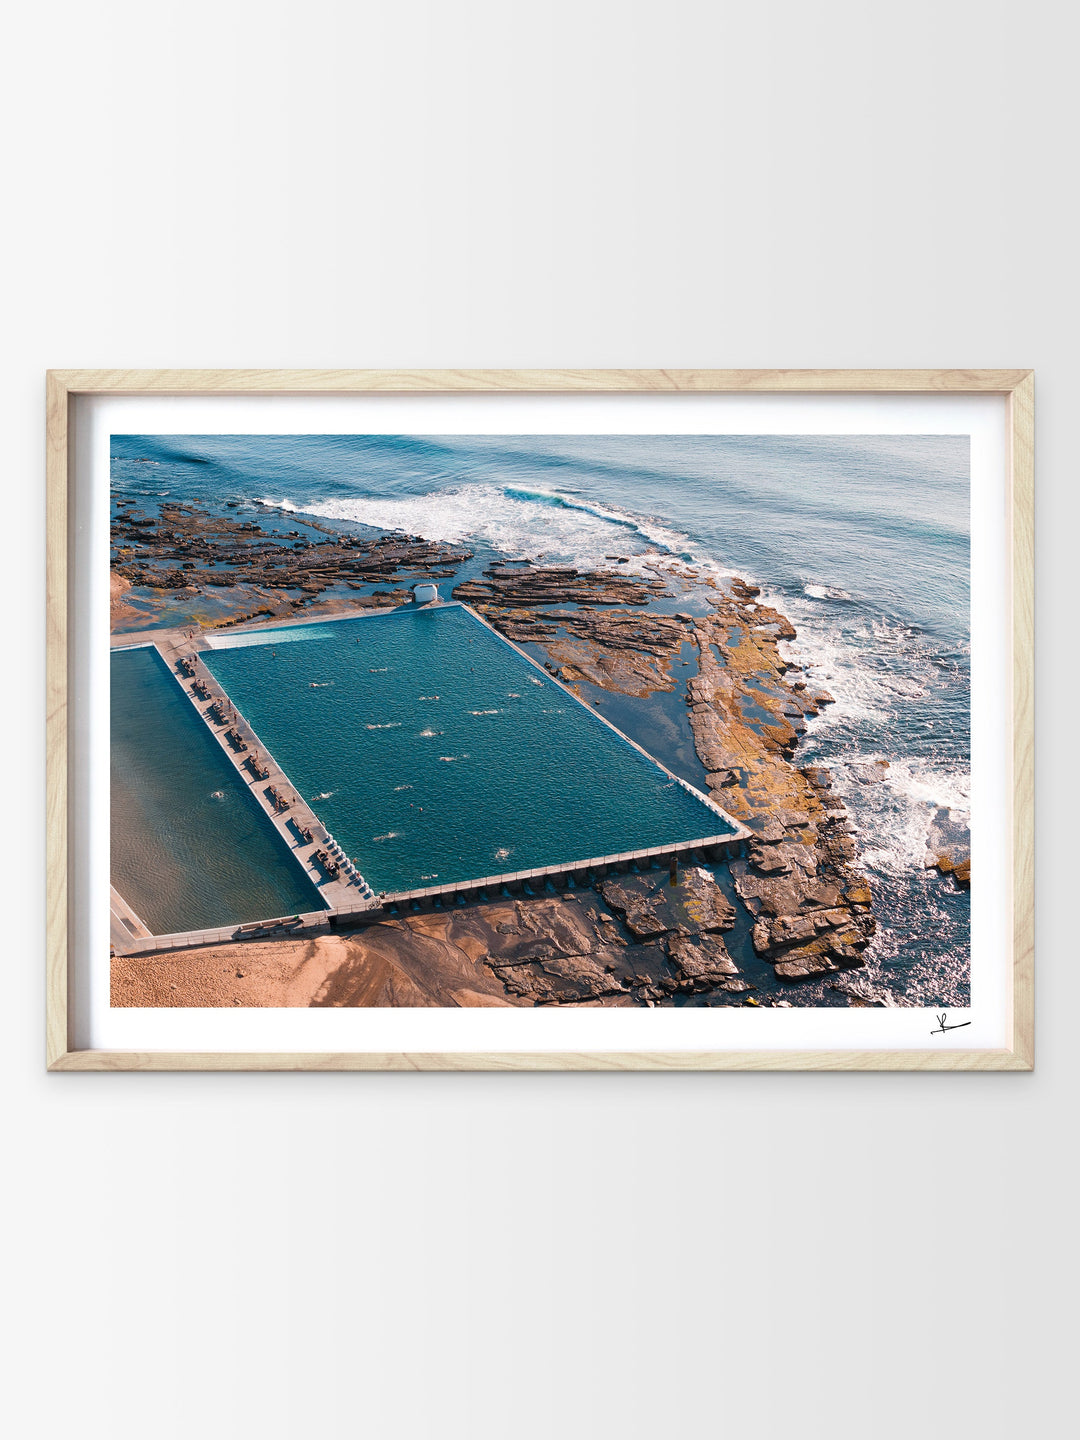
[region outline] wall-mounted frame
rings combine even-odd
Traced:
[[[47,380],[48,597],[47,1062],[52,1070],[292,1070],[414,1070],[1031,1069],[1033,1057],[1033,376],[1027,370],[851,371],[469,371],[213,371],[56,371]],[[514,437],[519,459],[522,437],[576,437],[569,449],[601,487],[576,501],[566,485],[513,501],[525,505],[550,504],[563,515],[578,508],[583,526],[622,525],[631,556],[607,555],[612,580],[601,564],[592,588],[570,596],[570,612],[542,606],[522,621],[520,586],[498,570],[516,559],[484,534],[496,561],[494,579],[477,574],[457,587],[496,627],[497,662],[539,666],[543,652],[534,646],[535,627],[545,630],[545,616],[577,614],[578,635],[548,623],[564,661],[537,670],[536,685],[590,704],[614,735],[634,723],[627,702],[612,705],[579,662],[597,654],[594,614],[617,601],[628,622],[663,588],[654,573],[691,605],[709,566],[685,534],[697,531],[687,518],[690,490],[678,495],[669,454],[700,454],[703,442],[716,443],[711,463],[728,464],[737,441],[757,440],[770,470],[750,500],[741,497],[744,519],[774,478],[783,497],[782,463],[809,477],[807,494],[836,497],[820,481],[824,440],[837,452],[837,435],[889,439],[900,477],[887,483],[873,479],[872,464],[885,464],[883,445],[864,447],[848,472],[833,454],[837,475],[883,500],[866,521],[873,541],[860,556],[848,548],[869,596],[861,631],[845,611],[829,635],[856,635],[866,657],[890,670],[894,693],[929,708],[920,723],[936,738],[940,705],[972,717],[971,847],[975,852],[970,930],[957,931],[943,951],[940,936],[968,904],[955,879],[970,874],[969,851],[955,849],[950,810],[924,786],[925,775],[904,750],[867,760],[852,748],[836,729],[831,751],[859,784],[879,782],[887,770],[905,777],[904,805],[924,804],[941,863],[925,882],[918,860],[877,859],[895,912],[884,927],[862,900],[860,847],[872,850],[876,821],[872,803],[860,813],[862,790],[845,802],[831,789],[827,766],[803,763],[799,750],[821,711],[813,705],[815,638],[823,640],[830,611],[817,620],[806,604],[859,607],[861,591],[841,574],[819,577],[802,538],[785,586],[760,571],[761,553],[748,540],[740,553],[733,523],[726,526],[733,549],[720,556],[729,573],[749,571],[754,584],[716,582],[695,613],[659,609],[652,622],[655,651],[669,647],[664,695],[683,687],[689,715],[706,716],[694,731],[699,758],[686,761],[704,776],[725,713],[766,742],[772,784],[784,763],[809,808],[802,815],[777,801],[751,759],[748,769],[712,769],[695,787],[661,754],[657,771],[733,821],[727,848],[711,827],[704,836],[684,819],[681,841],[642,835],[643,843],[586,845],[572,863],[538,852],[528,858],[545,862],[511,869],[500,862],[446,884],[379,885],[391,898],[380,907],[381,937],[393,929],[445,934],[431,906],[511,906],[584,906],[582,956],[510,956],[525,978],[512,984],[498,954],[481,954],[482,980],[463,980],[453,1002],[404,989],[405,1003],[364,1006],[347,990],[336,1000],[328,980],[317,1004],[286,1002],[272,989],[251,1005],[222,993],[205,1004],[189,997],[175,1007],[159,998],[164,966],[172,965],[183,989],[182,966],[192,947],[153,950],[153,937],[124,964],[124,998],[112,1007],[97,920],[106,895],[97,862],[106,806],[94,779],[106,759],[108,726],[98,723],[110,654],[99,616],[108,544],[110,471],[146,458],[109,445],[109,436],[264,438],[269,433],[282,437],[454,436],[464,438]],[[748,914],[740,960],[724,924],[688,924],[683,892],[666,897],[676,910],[663,912],[654,933],[634,920],[634,905],[643,898],[655,917],[666,866],[676,879],[688,851],[715,918],[729,901],[719,897],[717,873],[731,861],[724,848],[735,852],[735,889],[724,891],[734,908],[744,901]],[[875,587],[906,547],[912,568],[927,563],[925,593],[933,591],[942,629],[929,646],[919,607],[905,609],[903,594],[882,618],[877,640]],[[958,437],[966,437],[970,463],[970,578],[951,560],[935,573],[936,559],[963,540],[966,494],[946,476],[937,500],[926,456],[960,455]],[[420,513],[399,498],[388,523],[371,510],[345,514],[349,506],[316,506],[312,514],[341,514],[351,537],[411,528],[396,518]],[[355,898],[310,927],[319,944],[353,945]],[[243,979],[247,972],[230,957],[252,953],[251,925],[229,923],[218,938],[227,967]],[[924,962],[883,947],[880,935],[895,933],[902,950],[904,925],[916,937],[921,926],[939,936]],[[213,651],[191,659],[192,673],[203,665],[206,704],[224,673],[224,705],[244,675],[227,676]],[[930,670],[916,675],[904,666],[931,664],[948,677],[965,676],[970,653],[974,701],[946,694]],[[797,636],[807,649],[794,660],[784,646],[786,617],[777,607],[786,594],[801,610]],[[696,644],[696,685],[677,679],[679,644]],[[639,482],[618,466],[635,442],[650,452]],[[943,750],[915,736],[909,753],[940,772]],[[534,570],[553,576],[564,562],[567,530],[553,547],[557,563],[533,559]],[[345,848],[329,855],[338,879],[346,882],[354,850],[345,837]],[[759,949],[778,985],[750,981]],[[163,641],[158,647],[181,684],[183,655]],[[746,645],[774,668],[745,677]],[[744,676],[739,711],[725,710],[734,673]],[[250,638],[266,617],[249,617],[237,628],[233,615],[228,628]],[[317,594],[314,610],[289,612],[290,623],[327,615]],[[202,955],[217,954],[208,928],[193,941]],[[546,444],[543,464],[565,466],[567,456]],[[761,526],[795,527],[787,512],[770,520],[762,509]],[[732,492],[721,487],[707,493],[709,506],[722,507]],[[170,630],[171,642],[187,633],[156,618],[146,629]],[[866,984],[866,956],[874,957],[880,984]],[[772,794],[779,819],[754,810]],[[949,964],[953,964],[952,989],[934,990]],[[248,717],[231,710],[240,745]],[[971,581],[970,649],[963,601]],[[299,608],[312,600],[294,587],[289,604]],[[487,461],[480,444],[468,462],[482,470]],[[403,567],[427,562],[416,550],[400,560]],[[835,507],[815,521],[846,523]],[[684,639],[667,642],[676,624],[686,626]],[[600,971],[612,975],[609,990],[597,989]],[[794,439],[817,436],[795,456]],[[669,493],[679,514],[673,519],[663,498]],[[516,929],[490,924],[488,937]],[[605,484],[622,486],[616,505]],[[953,886],[948,892],[926,890],[930,883]],[[792,575],[806,580],[800,600]],[[890,794],[899,795],[900,781],[889,777]],[[602,456],[595,442],[600,438],[612,442]],[[481,510],[480,490],[467,503]],[[822,996],[821,1003],[803,1002],[811,992]],[[304,823],[326,825],[325,814]],[[369,887],[356,894],[378,900]],[[126,910],[121,897],[113,919]],[[791,680],[801,669],[810,680]],[[290,759],[285,778],[296,778]]]

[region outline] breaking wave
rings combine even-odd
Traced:
[[[645,517],[613,507],[571,498],[560,491],[471,483],[418,495],[390,497],[352,496],[300,504],[288,498],[262,498],[262,504],[286,511],[360,523],[379,529],[400,531],[451,544],[485,543],[508,557],[526,556],[592,567],[609,565],[617,547],[635,571],[643,554],[669,553],[704,564],[707,558],[689,554],[689,536],[653,517]]]
[[[922,868],[935,814],[947,809],[955,821],[965,825],[970,817],[971,764],[958,758],[953,742],[968,726],[966,678],[961,664],[942,667],[940,647],[914,627],[882,617],[835,623],[807,613],[798,597],[775,596],[770,600],[789,615],[798,630],[798,639],[780,645],[784,658],[801,666],[810,689],[825,688],[836,701],[811,719],[796,763],[823,763],[831,769],[834,791],[842,798],[855,827],[860,862],[877,874],[898,879]]]
[[[848,601],[852,598],[850,593],[838,587],[815,583],[808,583],[804,585],[804,594],[814,599]]]
[[[958,766],[944,762],[893,759],[880,778],[867,783],[862,772],[877,757],[861,757],[856,761],[831,763],[834,791],[842,798],[855,825],[861,863],[881,875],[899,878],[923,868],[935,819],[941,811],[947,811],[954,826],[965,829],[970,823],[970,773]]]

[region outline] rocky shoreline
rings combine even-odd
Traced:
[[[773,965],[778,979],[799,980],[859,966],[875,930],[869,883],[854,865],[855,849],[843,804],[831,794],[831,777],[823,767],[796,768],[792,761],[808,719],[834,700],[826,691],[809,688],[799,668],[781,658],[777,642],[796,637],[789,619],[759,601],[759,589],[733,577],[723,592],[712,583],[709,616],[659,615],[640,610],[593,611],[595,604],[643,606],[659,595],[671,599],[681,570],[657,566],[653,581],[609,572],[578,572],[568,567],[493,567],[485,572],[486,583],[457,586],[453,594],[472,603],[511,640],[538,640],[556,663],[551,668],[570,686],[581,680],[633,696],[673,687],[671,663],[687,639],[697,647],[698,674],[687,683],[688,721],[714,799],[756,833],[746,858],[731,862],[737,894],[754,918],[753,949]],[[538,608],[570,602],[582,607],[575,612]]]
[[[732,862],[736,892],[757,918],[753,931],[754,949],[772,963],[779,978],[797,979],[861,965],[862,954],[875,932],[870,885],[854,865],[855,848],[844,806],[832,793],[829,771],[819,766],[797,768],[792,761],[808,719],[834,700],[826,691],[810,689],[799,668],[781,659],[777,642],[796,634],[787,619],[759,602],[755,588],[735,581],[730,594],[713,598],[713,614],[694,623],[700,654],[699,676],[689,684],[693,700],[689,720],[715,798],[756,833],[746,859]]]
[[[677,689],[676,667],[697,665],[686,685],[686,722],[714,800],[755,833],[744,856],[730,862],[736,905],[729,901],[704,863],[666,872],[601,876],[596,887],[383,920],[348,935],[342,974],[334,971],[311,1004],[472,1003],[603,1005],[687,1003],[790,1003],[773,997],[757,1000],[724,941],[743,910],[754,952],[797,1000],[798,983],[859,967],[875,930],[870,885],[857,866],[850,822],[823,766],[797,767],[795,756],[808,719],[833,701],[780,655],[779,642],[796,634],[786,617],[761,602],[758,589],[736,578],[721,584],[658,554],[649,563],[651,579],[613,567],[594,571],[522,561],[491,564],[480,577],[462,580],[452,591],[515,643],[539,645],[551,672],[572,688],[587,684],[636,699]],[[195,601],[210,590],[234,603],[209,623],[220,625],[306,612],[329,591],[357,591],[344,608],[399,604],[411,595],[406,581],[452,577],[471,552],[397,534],[360,539],[290,515],[294,530],[267,532],[259,522],[210,516],[194,506],[165,503],[157,520],[128,512],[114,522],[113,605],[123,615],[135,589],[167,597],[181,591]],[[394,956],[419,1000],[374,999],[367,962]],[[159,962],[127,961],[117,971],[133,995]],[[705,587],[709,613],[672,612],[668,603]],[[203,993],[199,1001],[114,999],[114,1003],[218,1003]],[[184,969],[175,951],[167,959],[174,977]],[[449,965],[455,985],[437,977]],[[298,526],[325,533],[311,540]]]
[[[258,521],[215,516],[195,506],[164,501],[156,520],[128,507],[115,516],[111,527],[114,625],[141,617],[119,593],[137,587],[158,593],[161,599],[185,597],[192,602],[212,591],[227,592],[257,601],[251,610],[234,606],[218,617],[193,615],[204,628],[231,626],[259,619],[284,618],[299,612],[309,613],[313,604],[331,588],[358,592],[351,604],[368,608],[396,605],[410,599],[412,582],[453,577],[459,564],[472,558],[471,551],[410,536],[386,535],[368,539],[342,534],[316,521],[296,519],[293,530],[267,529]],[[371,589],[380,583],[394,585],[394,589]]]

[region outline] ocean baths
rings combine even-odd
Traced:
[[[188,642],[180,636],[174,663],[179,683],[206,691],[191,703],[206,706],[207,695],[221,697],[222,708],[199,723],[243,734],[262,765],[273,765],[276,797],[308,818],[306,825],[277,824],[283,839],[297,839],[292,847],[295,867],[325,895],[327,876],[313,857],[320,852],[342,869],[324,902],[334,915],[381,910],[383,903],[574,871],[634,856],[642,861],[705,845],[736,844],[746,832],[717,806],[665,769],[462,604],[409,606],[362,616],[205,633]]]

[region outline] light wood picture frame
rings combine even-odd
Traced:
[[[533,1070],[1029,1070],[1034,1058],[1034,907],[1033,536],[1034,464],[1033,374],[1022,370],[192,370],[52,370],[47,375],[47,857],[46,980],[47,1066],[54,1071],[155,1070]],[[999,637],[1011,678],[1011,814],[999,817],[1011,867],[1011,1012],[1008,1044],[992,1048],[551,1051],[361,1052],[175,1052],[148,1048],[128,1051],[77,1048],[71,1001],[78,918],[72,901],[73,815],[84,802],[73,757],[72,669],[75,659],[72,614],[79,601],[73,530],[74,496],[82,478],[75,472],[74,413],[84,396],[480,395],[659,394],[1001,396],[1007,411],[1006,495],[1009,554],[1002,557],[1001,580],[1007,595],[1008,633]]]

